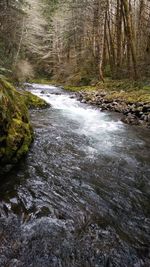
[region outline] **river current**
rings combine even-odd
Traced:
[[[110,267],[150,267],[150,261],[150,138],[150,131],[143,128],[125,125],[120,120],[119,115],[103,111],[77,101],[73,95],[58,87],[53,86],[32,84],[27,88],[51,104],[50,108],[43,110],[37,110],[31,111],[31,120],[35,130],[35,140],[26,158],[22,159],[17,166],[9,172],[1,174],[0,185],[0,267]]]

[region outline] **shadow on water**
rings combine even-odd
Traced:
[[[8,173],[1,173],[0,194],[0,266],[49,267],[94,267],[105,266],[126,267],[131,266],[138,267],[142,266],[146,267],[150,266],[150,252],[149,248],[150,242],[150,189],[150,166],[149,161],[150,157],[149,130],[126,126],[120,122],[118,115],[105,113],[78,102],[71,95],[56,87],[40,85],[32,85],[32,91],[53,105],[50,109],[32,111],[31,116],[36,138],[27,157],[21,160],[21,162]]]

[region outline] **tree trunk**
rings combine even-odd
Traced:
[[[127,31],[127,36],[129,41],[131,52],[133,66],[134,72],[134,78],[137,79],[137,67],[136,50],[135,41],[133,35],[133,31],[132,26],[131,17],[129,9],[128,2],[127,0],[122,0],[123,5],[124,9],[124,13],[126,21]]]

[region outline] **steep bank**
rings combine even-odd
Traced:
[[[46,107],[45,101],[38,98],[27,92],[21,91],[17,91],[11,84],[6,81],[0,76],[0,165],[3,165],[7,163],[14,163],[24,155],[28,152],[29,147],[33,139],[33,130],[29,120],[28,107],[36,108],[39,107]]]
[[[106,110],[111,111],[122,113],[123,115],[122,119],[125,123],[150,127],[150,85],[145,85],[144,83],[128,81],[108,81],[104,84],[100,83],[96,86],[89,86],[79,87],[65,86],[65,89],[74,92],[76,92],[76,96],[78,100],[82,102],[91,104],[96,106],[102,110]]]

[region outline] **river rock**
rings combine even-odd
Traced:
[[[75,97],[75,95],[72,95],[71,94],[70,99],[74,99]]]
[[[83,99],[82,98],[81,103],[86,103],[86,101],[87,100]],[[89,100],[88,102],[90,102]]]
[[[142,111],[145,112],[150,112],[150,105],[149,104],[145,104],[147,105],[144,105]]]
[[[139,122],[137,118],[135,118],[137,117],[132,114],[130,113],[129,112],[128,116],[122,118],[122,121],[128,124],[137,125],[139,124]]]
[[[147,120],[150,124],[150,112],[147,116]]]
[[[60,92],[56,92],[53,94],[57,95],[61,95],[61,93]]]

